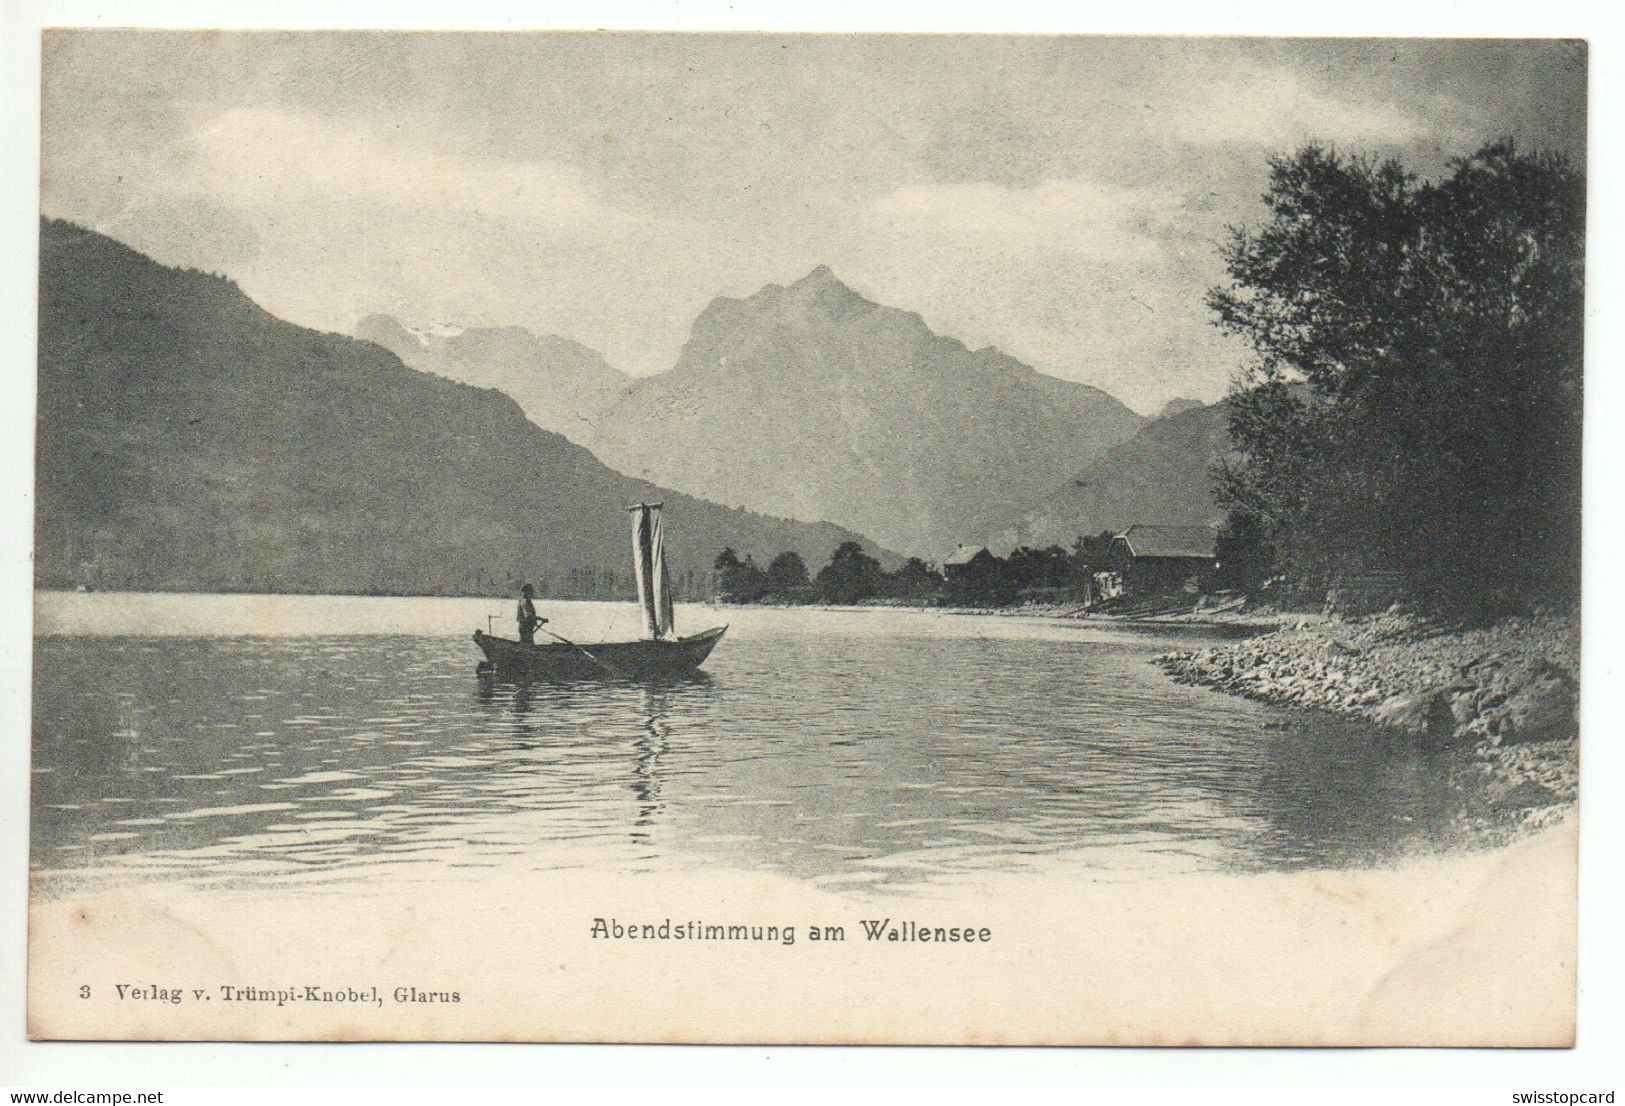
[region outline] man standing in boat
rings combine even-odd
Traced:
[[[534,589],[529,583],[522,585],[521,596],[516,613],[520,643],[531,645],[535,644],[535,634],[537,627],[549,621],[537,615],[534,603]]]

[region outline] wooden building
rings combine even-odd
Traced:
[[[942,570],[945,577],[950,583],[965,583],[982,578],[997,558],[985,547],[969,547],[961,543],[953,553],[944,558],[942,562]]]
[[[1215,532],[1206,526],[1173,526],[1136,524],[1114,537],[1113,554],[1116,569],[1121,575],[1124,594],[1131,595],[1167,594],[1194,589],[1195,582],[1218,565],[1215,554]]]

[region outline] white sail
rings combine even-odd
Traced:
[[[654,507],[651,512],[651,547],[651,581],[653,585],[656,617],[656,638],[665,638],[674,634],[674,619],[670,580],[664,556],[663,523],[659,507]]]
[[[674,629],[670,583],[664,557],[663,529],[660,514],[661,504],[639,504],[629,508],[633,519],[633,559],[639,604],[644,626],[644,638],[658,640],[671,636]]]

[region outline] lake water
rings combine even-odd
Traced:
[[[1266,871],[1370,865],[1498,841],[1507,812],[1493,810],[1470,750],[1428,750],[1358,725],[1174,684],[1152,662],[1157,653],[1203,641],[1197,629],[1149,633],[1045,619],[883,611],[803,611],[678,607],[681,630],[732,623],[700,678],[656,687],[612,682],[513,688],[476,679],[475,627],[511,634],[510,600],[42,594],[36,609],[32,849],[38,889],[47,896],[115,882],[173,880],[205,888],[376,883],[394,878],[477,879],[489,869],[603,867],[632,872],[719,866],[770,871],[822,885],[897,891],[1065,860],[1114,880],[1174,871]],[[552,628],[579,641],[637,636],[631,604],[545,603]]]

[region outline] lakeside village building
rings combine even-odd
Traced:
[[[1121,577],[1122,595],[1168,594],[1180,591],[1194,592],[1201,577],[1217,567],[1215,531],[1205,526],[1172,526],[1136,524],[1114,537],[1112,548],[1114,569]]]
[[[1087,604],[1124,597],[1195,593],[1202,577],[1217,567],[1215,530],[1206,526],[1135,524],[1113,538],[1109,568],[1093,573],[1090,581],[1073,589],[1027,589],[1031,591],[1082,592],[1068,597]],[[941,562],[941,572],[950,585],[970,589],[989,578],[997,566],[998,558],[985,546],[971,547],[961,544]]]
[[[968,547],[961,543],[952,554],[942,560],[941,567],[944,577],[952,584],[965,584],[977,579],[990,570],[997,558],[984,546],[975,548]]]

